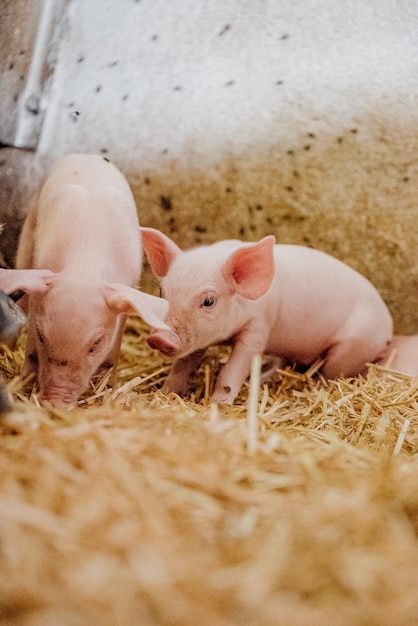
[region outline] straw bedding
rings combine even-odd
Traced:
[[[15,411],[3,419],[0,460],[0,623],[27,626],[141,625],[222,626],[234,625],[333,626],[371,625],[410,626],[418,623],[418,381],[390,371],[371,367],[367,377],[326,383],[313,369],[302,375],[291,370],[277,371],[272,382],[259,388],[256,407],[258,414],[256,439],[248,417],[248,386],[244,387],[236,406],[211,406],[205,403],[220,361],[226,357],[223,349],[211,348],[196,378],[193,395],[187,401],[157,391],[170,363],[147,347],[143,323],[133,319],[128,322],[119,363],[118,390],[109,390],[99,381],[73,411],[50,411],[37,405],[36,394],[24,394],[18,373],[23,357],[22,342],[12,354],[5,347],[1,354],[2,369],[15,400]]]

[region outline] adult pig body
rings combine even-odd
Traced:
[[[100,369],[114,367],[118,358],[124,322],[128,313],[140,314],[149,323],[164,326],[162,320],[167,310],[166,302],[135,290],[140,276],[142,257],[140,233],[136,207],[129,185],[120,172],[107,160],[95,155],[74,154],[63,157],[56,162],[34,201],[23,227],[18,249],[16,276],[21,279],[19,272],[28,267],[27,284],[23,286],[28,294],[28,333],[24,374],[36,371],[42,400],[57,404],[72,405],[85,390],[92,375]],[[43,288],[36,284],[40,272],[47,270]]]
[[[308,365],[324,357],[322,372],[326,378],[356,375],[362,371],[366,362],[375,360],[392,340],[392,319],[386,306],[377,291],[367,279],[340,261],[322,252],[301,246],[287,245],[274,245],[274,237],[268,237],[255,244],[247,244],[237,241],[225,241],[183,252],[163,234],[151,229],[143,229],[144,247],[154,273],[161,279],[162,294],[170,302],[170,312],[166,320],[172,333],[154,332],[148,339],[151,346],[177,358],[163,390],[184,393],[187,388],[186,380],[196,364],[200,351],[209,345],[231,339],[234,345],[228,362],[221,368],[212,397],[213,401],[232,403],[248,373],[253,355],[267,353],[279,357],[288,363]]]

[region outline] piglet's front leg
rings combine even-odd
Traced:
[[[188,381],[191,374],[198,366],[204,354],[204,350],[199,350],[183,358],[178,359],[173,365],[171,370],[164,383],[161,391],[166,394],[172,392],[185,397],[189,391]]]
[[[108,384],[110,388],[115,388],[117,380],[117,365],[119,358],[126,316],[120,316],[113,341],[112,347],[107,356],[106,360],[101,364],[97,373],[99,375],[105,375],[110,369],[110,374]]]
[[[236,337],[230,357],[226,364],[222,367],[218,376],[213,393],[210,400],[214,402],[226,404],[232,404],[239,392],[243,383],[248,377],[250,372],[252,359],[254,355],[258,354],[262,355],[265,348],[265,343],[262,338],[257,335],[252,337],[250,332],[247,331]]]
[[[36,346],[36,329],[34,325],[29,322],[27,332],[27,336],[25,354],[25,359],[22,370],[21,374],[23,378],[26,378],[33,374],[37,372],[38,366],[38,356]]]

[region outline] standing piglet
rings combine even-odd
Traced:
[[[211,400],[231,404],[249,373],[252,356],[265,353],[279,357],[286,363],[308,365],[323,357],[325,361],[321,371],[325,377],[352,376],[362,371],[366,362],[375,360],[392,340],[392,319],[385,304],[372,284],[351,268],[325,253],[298,245],[275,245],[274,236],[267,236],[255,244],[229,240],[184,251],[161,232],[148,228],[142,228],[143,244],[153,272],[161,281],[162,296],[170,303],[170,312],[166,321],[171,331],[156,330],[148,338],[149,345],[177,359],[165,383],[164,391],[186,394],[187,380],[201,357],[201,351],[209,345],[232,340],[233,348],[229,359],[219,373]]]
[[[139,314],[151,327],[166,328],[163,321],[168,309],[166,301],[140,292],[134,288],[140,277],[142,257],[140,232],[135,203],[129,186],[122,174],[106,159],[92,155],[72,154],[59,159],[52,168],[48,177],[34,201],[23,227],[17,255],[17,270],[8,270],[3,280],[8,282],[7,290],[23,289],[28,297],[28,333],[24,373],[36,372],[41,401],[57,405],[72,406],[87,388],[91,377],[99,371],[116,366],[125,319],[128,314]]]

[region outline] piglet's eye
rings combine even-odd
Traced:
[[[215,303],[215,298],[212,296],[207,296],[204,300],[202,304],[202,307],[208,308],[212,307]]]
[[[89,354],[92,354],[96,352],[100,346],[103,340],[103,337],[100,337],[92,344],[89,350]]]

